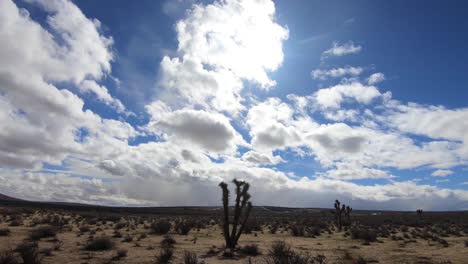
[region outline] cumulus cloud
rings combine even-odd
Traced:
[[[178,43],[178,57],[164,57],[160,65],[160,86],[159,98],[174,108],[185,106],[201,106],[207,109],[214,109],[218,111],[225,111],[231,114],[237,114],[244,108],[240,94],[243,87],[243,80],[258,84],[262,89],[269,89],[276,83],[268,77],[268,72],[276,70],[281,64],[283,60],[282,42],[288,38],[288,30],[275,22],[275,7],[272,1],[266,0],[246,1],[229,0],[227,1],[216,1],[212,4],[206,5],[195,5],[185,18],[179,21],[176,26]]]
[[[354,67],[346,66],[348,67],[340,68],[334,68],[326,70],[318,69],[311,71],[311,75],[313,79],[325,80],[329,78],[337,78],[345,76],[356,76],[360,75],[363,71],[364,69],[360,67]]]
[[[369,85],[374,85],[381,82],[385,80],[385,75],[382,73],[374,73],[368,77],[367,81]]]
[[[37,168],[44,162],[59,164],[69,155],[84,153],[85,146],[76,141],[78,132],[83,129],[89,130],[91,137],[108,137],[112,141],[114,136],[101,129],[107,121],[89,110],[83,111],[84,101],[70,90],[57,88],[56,83],[67,86],[95,85],[88,88],[104,101],[114,103],[123,111],[123,106],[95,83],[110,71],[110,62],[113,56],[108,47],[112,44],[112,39],[101,35],[99,31],[99,21],[87,19],[77,7],[69,1],[31,1],[48,14],[46,28],[30,18],[27,11],[19,8],[11,1],[1,1],[0,6],[0,41],[2,48],[0,52],[0,92],[1,110],[0,117],[3,127],[0,136],[0,164],[5,167],[28,168]]]
[[[342,56],[351,54],[355,54],[359,53],[362,49],[363,48],[359,45],[355,45],[353,41],[348,41],[348,42],[341,44],[338,42],[333,42],[332,47],[329,49],[323,52],[322,57],[323,58],[325,58],[335,56]]]
[[[339,108],[342,102],[347,99],[351,99],[363,104],[369,104],[374,99],[382,95],[379,91],[375,86],[367,86],[357,82],[347,84],[341,84],[328,88],[318,90],[314,95],[317,102],[321,107],[330,108]]]
[[[152,120],[150,127],[157,133],[164,133],[170,140],[175,138],[179,141],[185,141],[189,143],[194,143],[207,150],[219,152],[228,151],[235,151],[238,145],[243,144],[243,139],[231,125],[229,121],[224,115],[217,113],[210,113],[202,110],[180,109],[182,110],[171,111],[164,113],[159,112],[154,114],[157,118]]]

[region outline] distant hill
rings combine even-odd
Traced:
[[[24,200],[12,197],[6,195],[0,194],[0,201],[24,201]]]

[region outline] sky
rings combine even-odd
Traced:
[[[197,0],[140,1],[136,4],[128,1],[0,0],[0,193],[29,200],[74,202],[118,206],[219,205],[220,198],[219,182],[237,178],[250,182],[253,205],[300,207],[331,207],[336,198],[356,209],[401,210],[468,210],[468,96],[467,51],[468,5],[465,1],[345,1]]]

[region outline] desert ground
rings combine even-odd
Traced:
[[[245,229],[233,254],[226,254],[221,222],[222,208],[211,207],[191,208],[143,208],[127,209],[58,204],[23,204],[9,203],[0,206],[0,263],[177,263],[363,263],[468,263],[468,212],[424,212],[421,216],[414,212],[356,211],[352,213],[351,223],[339,231],[335,224],[331,209],[304,209],[265,207],[254,207]],[[282,259],[277,255],[288,254],[295,258]]]

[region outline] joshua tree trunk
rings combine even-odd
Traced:
[[[344,203],[340,208],[340,202],[337,200],[336,200],[334,205],[335,209],[335,213],[336,223],[338,227],[339,231],[342,231],[342,215],[345,211],[345,207]]]

